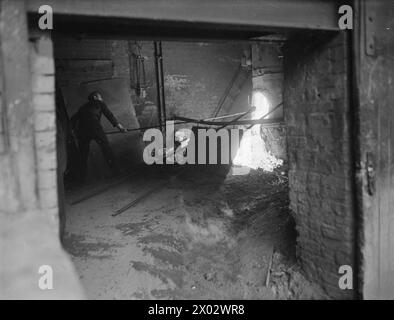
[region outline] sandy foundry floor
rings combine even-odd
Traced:
[[[115,187],[85,201],[67,207],[68,216],[65,246],[73,260],[88,298],[97,299],[271,299],[314,298],[318,297],[317,289],[312,287],[303,277],[294,261],[294,251],[295,233],[288,209],[287,190],[287,178],[278,171],[274,173],[265,173],[259,170],[244,176],[226,175],[226,169],[219,171],[206,168],[190,167],[179,173],[179,168],[138,170],[135,176],[131,176]],[[119,216],[110,216],[114,211],[156,186],[167,181],[167,185]],[[76,196],[86,192],[85,188],[69,194],[67,201],[71,203]],[[271,258],[272,262],[269,285],[265,286]]]

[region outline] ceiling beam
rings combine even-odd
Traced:
[[[94,17],[148,20],[159,22],[177,22],[199,24],[216,24],[232,26],[236,25],[258,30],[265,28],[325,30],[338,30],[338,12],[336,1],[322,0],[109,0],[46,0],[45,4],[51,5],[55,15],[73,15]],[[42,0],[27,0],[28,12],[37,14],[39,6],[43,5]],[[56,30],[56,19],[54,26]]]

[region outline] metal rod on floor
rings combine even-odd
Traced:
[[[127,210],[131,208],[143,200],[156,191],[157,191],[163,188],[168,185],[169,181],[167,180],[155,187],[145,192],[140,196],[124,206],[114,212],[111,216],[115,217],[121,214]],[[170,178],[175,178],[185,170],[185,168],[183,168],[179,171],[173,176]]]
[[[87,200],[100,194],[105,192],[122,183],[126,181],[131,177],[136,175],[138,174],[134,172],[129,174],[116,181],[102,187],[93,191],[92,192],[77,199],[70,203],[70,205],[75,205],[82,202]]]
[[[265,286],[268,287],[270,282],[271,271],[273,262],[273,258],[275,250],[273,246],[272,249],[270,253],[270,257],[267,273],[266,277]]]
[[[117,210],[111,215],[114,217],[120,215],[120,214],[134,206],[142,200],[146,198],[153,193],[158,190],[164,187],[168,182],[167,180],[166,182],[161,184],[150,190],[149,190],[136,199]]]

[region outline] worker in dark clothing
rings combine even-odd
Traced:
[[[88,96],[88,102],[81,107],[71,120],[72,127],[77,139],[81,156],[81,180],[85,179],[87,170],[87,163],[89,152],[90,141],[93,140],[100,146],[106,161],[114,174],[118,171],[113,153],[100,121],[103,113],[113,126],[118,128],[123,133],[127,131],[119,122],[108,108],[99,92],[95,91]]]

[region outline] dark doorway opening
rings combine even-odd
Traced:
[[[72,173],[66,182],[66,223],[63,246],[71,255],[89,298],[218,298],[222,299],[237,298],[261,299],[284,298],[316,298],[324,295],[317,286],[307,281],[296,260],[295,249],[295,224],[289,209],[286,140],[286,131],[280,126],[243,125],[243,136],[249,129],[256,145],[264,149],[267,167],[242,165],[159,165],[147,166],[141,159],[145,145],[141,140],[146,129],[120,133],[101,120],[120,166],[120,174],[112,175],[99,147],[92,142],[88,163],[89,173],[84,183],[80,183],[76,164],[69,166]],[[270,103],[269,111],[281,106],[268,117],[283,125],[283,104],[273,103],[278,97],[278,79],[271,74],[285,72],[263,63],[272,53],[279,60],[283,58],[282,47],[287,38],[286,34],[269,35],[261,32],[262,39],[250,42],[251,33],[241,33],[237,36],[243,40],[227,40],[228,31],[217,31],[208,39],[201,40],[192,27],[174,37],[166,28],[163,35],[155,33],[149,37],[144,33],[135,35],[121,33],[118,25],[110,23],[111,32],[97,34],[88,28],[90,33],[77,32],[78,28],[54,35],[54,42],[58,96],[62,96],[70,119],[90,92],[99,86],[115,115],[123,122],[133,120],[125,127],[133,129],[159,126],[157,91],[154,63],[154,41],[162,41],[167,117],[180,116],[201,120],[212,117],[245,112],[252,106],[253,93],[260,92]],[[250,69],[244,84],[232,98],[233,102],[220,113],[216,113],[220,100],[228,90],[240,65]],[[258,56],[261,64],[253,70],[253,57]],[[262,76],[266,77],[254,82],[254,77]],[[78,141],[73,152],[78,155]],[[284,163],[274,163],[283,156]],[[270,85],[260,87],[259,81]],[[192,130],[196,125],[187,124]],[[245,119],[253,119],[250,113]],[[267,73],[257,73],[269,69]]]

